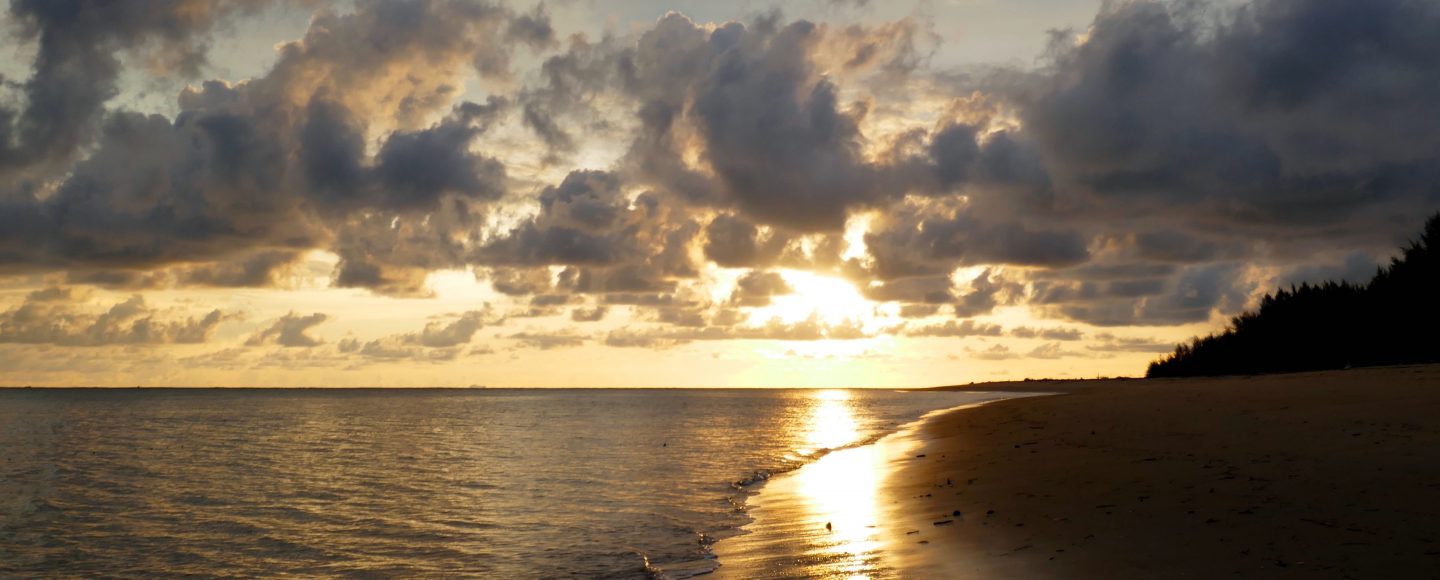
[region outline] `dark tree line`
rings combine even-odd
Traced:
[[[1175,352],[1149,364],[1147,377],[1203,376],[1307,371],[1363,366],[1440,362],[1440,212],[1428,219],[1421,237],[1410,244],[1366,285],[1329,281],[1317,285],[1305,284],[1265,296],[1258,309],[1235,316],[1226,331],[1179,345]]]

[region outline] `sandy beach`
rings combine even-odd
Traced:
[[[947,413],[870,447],[835,454],[771,482],[753,501],[751,533],[717,545],[722,577],[849,576],[920,578],[1205,578],[1216,577],[1391,578],[1425,577],[1440,569],[1440,401],[1440,366],[1429,365],[1266,376],[1192,379],[1001,383],[956,388],[1057,392],[1061,395],[1014,399]],[[854,488],[824,499],[825,485]],[[854,513],[847,530],[833,522]],[[830,501],[830,513],[815,508]]]

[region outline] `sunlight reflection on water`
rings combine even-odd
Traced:
[[[788,427],[802,431],[812,453],[829,453],[805,467],[767,483],[759,495],[749,500],[755,521],[745,529],[750,533],[718,547],[721,565],[716,575],[720,578],[812,578],[859,579],[896,578],[897,572],[887,560],[890,538],[886,535],[883,488],[891,462],[907,457],[920,442],[912,437],[893,437],[866,446],[850,391],[815,391],[806,414],[798,417]]]
[[[815,392],[814,397],[819,403],[813,407],[811,415],[806,419],[806,439],[813,448],[811,451],[822,449],[833,449],[856,442],[860,436],[859,425],[850,401],[851,393],[841,390],[823,390]]]
[[[872,446],[837,450],[810,467],[795,474],[797,488],[816,528],[825,527],[828,535],[815,545],[829,563],[827,577],[868,578],[863,572],[880,547],[877,537],[878,485],[883,460]],[[819,448],[832,448],[855,443],[859,435],[847,391],[821,391],[815,394],[819,401],[810,419],[808,439]]]

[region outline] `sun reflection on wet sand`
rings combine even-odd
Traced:
[[[812,554],[827,563],[825,573],[827,577],[869,578],[864,573],[880,547],[877,537],[878,485],[883,459],[872,446],[836,450],[808,469],[796,473],[796,487],[816,529],[824,527],[827,533],[817,539]],[[815,393],[819,402],[810,418],[808,440],[819,449],[831,449],[856,442],[859,435],[858,425],[850,405],[848,392],[835,390]]]
[[[826,577],[868,578],[866,571],[872,567],[880,548],[878,524],[878,480],[883,459],[871,447],[837,451],[808,469],[797,473],[796,484],[810,512],[810,520],[819,528],[826,527],[826,534],[818,538],[812,554],[826,562]]]
[[[862,430],[849,391],[829,390],[811,393],[815,403],[797,427],[804,430],[810,453],[830,452],[804,468],[773,480],[751,502],[752,514],[757,518],[743,544],[744,553],[727,553],[722,542],[722,565],[717,576],[724,578],[772,577],[886,578],[895,576],[883,563],[884,539],[881,486],[889,462],[907,448],[908,442],[884,440],[876,444],[845,448],[860,442]]]

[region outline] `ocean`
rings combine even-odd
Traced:
[[[866,444],[931,411],[1002,398],[1010,394],[880,390],[630,389],[329,390],[325,389],[0,389],[0,576],[313,575],[632,578],[692,576],[716,568],[710,545],[746,525],[745,501],[771,475],[795,469],[829,452]]]

